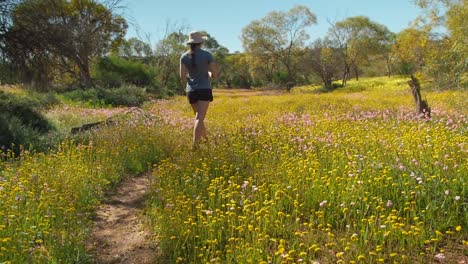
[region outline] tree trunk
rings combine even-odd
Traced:
[[[294,79],[292,73],[293,75],[293,72],[290,66],[291,65],[285,65],[287,70],[288,76],[286,86],[287,93],[288,91],[289,93],[294,85]]]
[[[350,71],[350,67],[349,65],[345,65],[344,73],[343,74],[342,87],[345,87],[348,79],[349,77]]]
[[[357,66],[354,67],[355,73],[356,82],[357,81],[359,81],[359,70]]]
[[[431,116],[431,110],[428,104],[427,100],[422,100],[420,90],[420,84],[417,78],[415,78],[412,74],[411,76],[411,80],[407,82],[410,87],[416,106],[416,112],[423,118],[430,118]]]
[[[386,62],[387,74],[388,77],[391,77],[392,73],[391,62],[390,64],[390,59],[391,58],[387,57],[385,59]]]
[[[93,85],[90,72],[89,64],[88,62],[84,62],[77,58],[76,61],[77,65],[78,65],[80,81],[81,85],[85,88],[89,88],[93,86]]]
[[[321,73],[320,75],[323,83],[325,87],[325,89],[330,90],[332,90],[332,78],[327,75],[327,73]]]

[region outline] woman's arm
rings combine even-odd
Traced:
[[[186,67],[185,65],[181,63],[180,66],[180,78],[182,81],[186,81],[187,80],[187,76],[188,72]]]
[[[210,77],[213,79],[218,78],[218,72],[217,65],[213,62],[212,62],[208,65],[209,67],[209,69],[208,69]]]

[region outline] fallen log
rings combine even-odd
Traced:
[[[146,118],[150,118],[143,110],[137,107],[132,107],[124,112],[113,116],[103,121],[95,122],[82,125],[83,126],[75,127],[71,128],[71,134],[75,134],[91,130],[91,129],[100,127],[106,125],[106,126],[115,125],[119,122],[115,120],[115,119],[131,114],[135,114],[137,113],[142,115],[146,117]]]
[[[79,127],[75,127],[71,128],[71,134],[76,134],[82,132],[88,131],[94,128],[97,128],[104,125],[114,125],[118,122],[108,119],[104,121],[102,121],[91,123],[85,124]]]

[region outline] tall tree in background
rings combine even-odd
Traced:
[[[180,57],[187,49],[186,43],[187,39],[187,35],[185,32],[184,28],[180,28],[179,30],[169,33],[165,38],[158,42],[155,50],[156,56],[156,65],[158,73],[158,81],[162,87],[165,87],[170,94],[183,94],[185,90],[179,77],[179,63]]]
[[[121,56],[129,58],[149,58],[153,56],[153,51],[150,45],[150,44],[147,43],[137,38],[133,37],[131,39],[125,40],[122,41],[119,48],[118,49],[118,55]]]
[[[235,88],[233,87],[242,88],[251,88],[253,82],[251,72],[251,65],[248,60],[248,54],[237,53],[235,54],[228,55],[225,59],[223,75],[219,76],[228,88]]]
[[[331,45],[330,41],[327,39],[322,40],[318,38],[311,46],[308,50],[307,58],[308,66],[311,69],[318,75],[319,75],[326,90],[333,90],[332,82],[334,78],[338,71],[338,67],[340,67],[339,61],[339,54]]]
[[[5,53],[6,43],[6,37],[9,30],[11,26],[11,16],[12,12],[16,5],[18,1],[16,0],[1,0],[0,3],[0,55],[2,55],[2,58]]]
[[[109,0],[101,3],[94,0],[25,0],[16,6],[11,16],[12,26],[8,33],[7,43],[9,47],[7,53],[11,60],[32,72],[42,69],[50,69],[46,72],[39,72],[34,78],[44,78],[44,74],[50,76],[39,81],[48,81],[53,69],[61,75],[68,74],[76,78],[83,87],[92,87],[90,68],[92,59],[105,54],[117,46],[118,42],[122,40],[127,28],[125,20],[120,16],[113,13],[113,9],[118,6],[119,0]]]
[[[287,83],[293,83],[296,78],[296,68],[299,56],[303,55],[305,42],[310,36],[305,32],[308,27],[316,23],[316,16],[305,6],[295,6],[287,12],[270,12],[267,16],[260,20],[253,21],[242,30],[242,42],[245,49],[252,57],[258,57],[269,56],[282,65],[287,73]]]
[[[395,44],[393,47],[393,52],[400,62],[400,73],[409,75],[413,74],[422,69],[425,63],[425,59],[427,50],[427,46],[429,43],[429,37],[427,32],[415,29],[409,28],[404,30],[397,35]]]
[[[392,33],[384,26],[372,21],[368,18],[363,16],[358,16],[345,19],[345,20],[337,22],[330,28],[327,36],[330,40],[335,49],[339,50],[341,53],[341,58],[343,62],[343,72],[342,83],[344,87],[350,76],[352,67],[354,68],[356,78],[358,78],[359,66],[362,63],[366,62],[371,54],[375,54],[381,51],[383,46],[388,40]]]
[[[414,2],[425,11],[424,16],[420,16],[416,21],[415,25],[421,30],[426,32],[430,37],[430,45],[427,46],[425,61],[426,63],[422,70],[429,79],[431,79],[438,89],[453,88],[462,88],[467,89],[468,83],[463,77],[468,70],[468,37],[466,32],[468,32],[468,0],[415,0]],[[445,32],[440,30],[440,28],[446,28]]]

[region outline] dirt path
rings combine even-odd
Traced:
[[[145,200],[150,188],[150,174],[146,174],[135,178],[130,178],[124,181],[114,194],[97,209],[95,224],[93,231],[88,244],[88,249],[93,255],[96,263],[104,264],[119,263],[136,263],[140,264],[155,263],[159,250],[150,237],[151,232],[145,230],[143,210]]]

